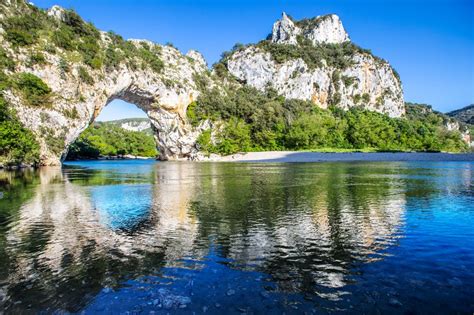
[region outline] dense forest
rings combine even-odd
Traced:
[[[85,130],[80,136],[71,146],[68,154],[67,159],[94,159],[103,156],[130,155],[155,158],[158,154],[153,136],[146,132],[142,131],[132,131],[126,130],[115,124],[109,123],[94,123]]]
[[[346,111],[332,106],[327,110],[316,107],[312,102],[284,98],[269,88],[265,93],[248,86],[243,86],[229,90],[225,95],[216,89],[205,89],[197,101],[188,107],[188,116],[194,126],[208,118],[220,126],[217,133],[212,136],[210,132],[204,132],[198,140],[201,149],[207,153],[230,154],[241,151],[292,150],[328,150],[335,151],[354,150],[377,151],[440,151],[459,152],[468,150],[468,146],[461,138],[459,131],[448,131],[444,125],[449,118],[432,110],[426,105],[407,104],[407,115],[402,118],[391,118],[386,115],[369,111],[356,107]]]

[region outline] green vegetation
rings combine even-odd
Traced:
[[[39,146],[32,132],[23,127],[11,105],[4,98],[3,93],[5,89],[13,88],[17,88],[25,99],[28,104],[35,105],[39,105],[46,101],[51,91],[38,77],[24,73],[22,73],[12,78],[5,73],[6,70],[12,71],[15,66],[14,62],[3,49],[0,49],[0,164],[10,166],[17,165],[23,163],[36,164],[39,159]]]
[[[242,151],[288,150],[327,150],[331,148],[335,150],[394,151],[445,151],[458,152],[467,150],[467,146],[461,139],[459,132],[449,131],[443,126],[444,120],[442,116],[431,111],[425,115],[415,115],[409,104],[407,118],[391,118],[386,115],[357,108],[345,111],[335,107],[325,110],[319,108],[309,101],[291,100],[278,96],[276,92],[270,89],[263,93],[251,87],[243,86],[224,94],[216,90],[204,90],[196,102],[188,108],[188,118],[194,126],[204,119],[209,119],[222,125],[213,142],[210,133],[203,133],[197,141],[202,150],[209,153],[230,154]],[[366,96],[362,95],[361,101],[366,101]]]
[[[42,65],[46,64],[46,60],[44,55],[41,53],[35,53],[31,55],[28,64],[30,67],[36,65]]]
[[[23,127],[13,111],[2,96],[0,96],[0,164],[7,165],[15,165],[23,163],[38,163],[39,147],[32,133]]]
[[[51,90],[46,83],[45,83],[38,77],[30,73],[20,73],[15,76],[14,85],[22,94],[23,97],[26,104],[33,106],[49,107],[50,105]]]
[[[117,125],[110,123],[94,123],[80,135],[80,137],[71,145],[67,159],[89,158],[92,159],[102,156],[129,155],[133,155],[147,157],[156,157],[158,154],[153,136],[145,132],[131,131],[123,129]]]
[[[94,80],[85,67],[79,67],[78,70],[79,78],[85,83],[91,85],[94,83]]]
[[[18,1],[15,6],[10,7],[15,12],[8,12],[9,17],[0,22],[5,30],[5,39],[14,47],[33,47],[39,51],[46,51],[58,54],[57,48],[61,48],[60,55],[69,61],[76,61],[76,54],[84,64],[93,69],[116,68],[123,62],[127,62],[128,66],[135,69],[139,63],[143,69],[149,68],[158,73],[162,71],[164,65],[160,57],[161,47],[144,43],[137,45],[127,41],[113,32],[109,32],[110,40],[105,43],[101,40],[101,35],[99,31],[93,24],[86,22],[73,10],[64,10],[62,20],[59,20],[47,15],[45,11],[34,6]],[[30,64],[37,64],[45,61],[39,53],[33,53]],[[44,42],[48,43],[46,47],[41,47]]]
[[[40,30],[44,27],[43,20],[40,12],[36,10],[32,10],[29,14],[22,15],[9,17],[2,22],[2,24],[5,30],[5,38],[14,46],[25,46],[30,45],[34,43],[38,40],[39,35],[38,34]]]
[[[56,135],[55,130],[52,129],[48,127],[42,126],[40,128],[41,135],[42,134],[47,145],[49,150],[53,153],[58,155],[62,153],[65,148],[65,130],[61,130],[63,131],[58,135]]]
[[[322,44],[315,46],[307,39],[302,36],[298,36],[298,45],[293,45],[275,44],[268,40],[262,41],[256,46],[269,52],[274,60],[278,63],[283,63],[293,59],[302,58],[307,65],[311,69],[319,68],[323,66],[323,60],[325,60],[328,66],[335,67],[339,69],[344,69],[352,65],[351,57],[361,48],[349,42],[341,44]]]

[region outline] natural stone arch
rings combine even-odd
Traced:
[[[13,84],[2,92],[4,99],[11,104],[24,127],[32,131],[40,147],[40,165],[60,165],[67,154],[69,146],[95,119],[106,105],[115,99],[121,99],[134,104],[144,111],[150,119],[161,159],[194,159],[199,154],[195,144],[201,129],[192,127],[186,120],[186,107],[197,98],[200,92],[196,80],[208,75],[208,67],[202,55],[192,50],[185,55],[171,45],[162,46],[146,40],[126,40],[112,32],[104,32],[85,22],[75,12],[54,6],[45,12],[24,1],[5,1],[0,4],[0,18],[5,19],[22,15],[32,15],[50,28],[53,33],[62,31],[65,26],[74,36],[78,46],[67,47],[55,41],[53,36],[38,36],[37,40],[27,45],[16,46],[6,39],[4,25],[0,23],[0,45],[3,53],[11,59],[13,66],[4,71],[15,83],[26,78],[27,86],[23,91]],[[41,91],[40,98],[32,102],[31,95],[24,91],[35,90]],[[33,54],[41,54],[41,62],[30,62]]]
[[[40,157],[42,165],[59,165],[66,156],[70,145],[95,119],[107,104],[116,99],[120,99],[134,104],[145,112],[150,119],[160,156],[162,160],[179,159],[194,159],[198,153],[195,143],[199,133],[186,122],[186,107],[196,99],[200,92],[195,81],[196,77],[204,75],[208,69],[204,58],[197,52],[191,51],[186,55],[181,54],[176,48],[169,46],[160,46],[148,41],[130,40],[135,45],[146,45],[159,50],[159,56],[163,63],[162,71],[157,72],[147,67],[132,70],[128,64],[120,64],[117,68],[95,70],[87,68],[94,82],[85,82],[81,78],[80,70],[85,68],[82,64],[74,65],[69,73],[64,73],[60,66],[60,58],[56,55],[44,52],[49,66],[34,66],[33,68],[22,65],[20,71],[34,74],[43,80],[52,90],[51,106],[47,107],[33,107],[24,105],[20,96],[11,91],[7,91],[6,96],[11,102],[17,104],[16,109],[21,122],[35,134],[40,145]]]

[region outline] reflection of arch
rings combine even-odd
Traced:
[[[101,185],[103,178],[98,179],[99,186],[85,187],[75,184],[58,168],[41,168],[41,183],[35,188],[35,195],[21,207],[18,223],[9,232],[7,238],[8,246],[7,250],[17,268],[9,274],[7,287],[0,288],[9,298],[7,309],[20,311],[29,303],[43,308],[52,304],[76,312],[105,285],[113,286],[122,279],[122,275],[158,268],[164,264],[191,254],[195,237],[197,222],[186,214],[188,199],[192,194],[192,183],[175,180],[187,170],[178,164],[167,163],[170,167],[158,172],[155,185],[143,182],[144,178],[138,178],[135,185],[128,178],[125,183],[114,183],[122,194],[118,195],[122,202],[126,203],[133,199],[129,194],[134,194],[143,206],[148,201],[149,210],[146,219],[137,215],[136,222],[139,227],[129,222],[128,230],[119,225],[125,222],[103,220],[110,212],[113,207],[120,206],[120,201],[112,205],[102,202],[111,195],[97,197],[93,190],[111,186]],[[106,268],[96,275],[92,269],[100,267],[104,262]],[[79,292],[64,294],[69,286],[74,286]],[[18,298],[23,300],[23,305],[13,305]],[[150,187],[161,192],[143,189]],[[94,172],[87,172],[87,176],[94,176]],[[54,302],[47,300],[52,297],[57,298]],[[35,243],[34,247],[23,245]],[[33,242],[32,237],[36,237],[37,241]],[[182,205],[178,209],[173,205]],[[150,168],[156,167],[150,163]]]

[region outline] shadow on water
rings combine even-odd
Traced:
[[[0,174],[3,192],[0,201],[0,306],[7,312],[67,311],[115,313],[129,311],[184,312],[236,313],[327,312],[344,311],[371,312],[429,311],[466,312],[474,307],[469,297],[473,294],[474,272],[469,267],[474,263],[474,247],[472,243],[474,218],[472,184],[473,164],[464,162],[440,163],[315,163],[309,164],[247,163],[161,163],[150,161],[73,162],[63,168],[44,168],[40,170]]]

